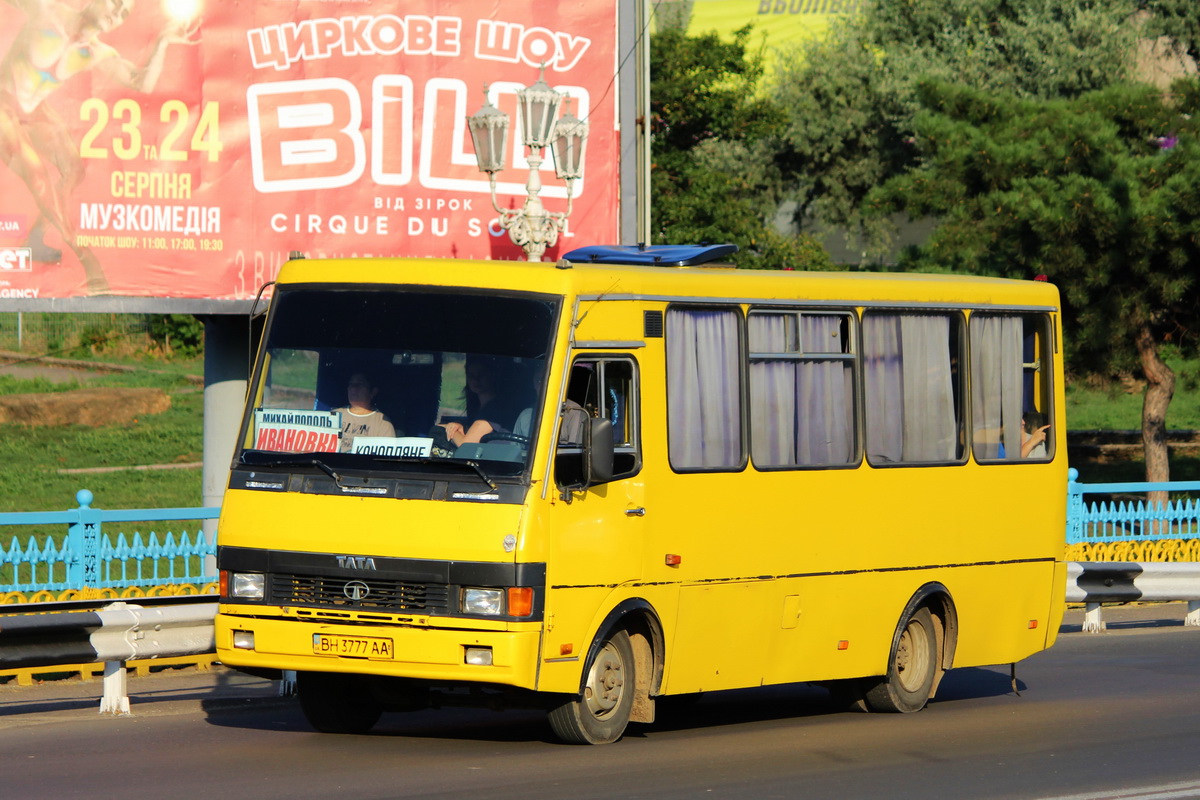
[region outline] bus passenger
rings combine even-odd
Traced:
[[[583,444],[583,429],[588,417],[586,410],[575,401],[568,398],[563,402],[562,419],[559,430],[558,445],[577,446]],[[522,411],[518,417],[513,429],[513,434],[529,440],[532,434],[532,417],[535,410],[533,406]]]
[[[1049,424],[1042,424],[1045,420],[1045,415],[1037,412],[1027,412],[1023,415],[1021,433],[1022,442],[1021,447],[1021,458],[1043,458],[1047,457],[1046,444],[1047,432],[1050,426]]]
[[[519,376],[506,374],[497,360],[489,358],[468,357],[465,367],[466,385],[464,391],[467,409],[467,416],[464,422],[453,421],[445,424],[446,437],[451,445],[457,447],[467,443],[478,443],[485,436],[494,432],[511,432],[522,408],[528,404],[521,401],[521,397],[511,397],[513,387],[518,385]]]
[[[350,376],[347,388],[348,406],[334,409],[342,415],[342,424],[340,452],[350,452],[353,440],[358,436],[379,437],[394,437],[398,435],[391,420],[375,407],[375,399],[379,392],[378,388],[365,373],[355,372]]]

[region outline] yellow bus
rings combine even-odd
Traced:
[[[320,732],[366,732],[387,712],[453,703],[538,704],[561,739],[578,743],[612,743],[631,722],[652,723],[659,697],[794,682],[822,683],[840,700],[873,711],[910,712],[923,708],[949,668],[1014,663],[1053,644],[1064,610],[1066,456],[1059,296],[1049,283],[942,275],[745,271],[723,264],[734,246],[581,247],[554,264],[417,259],[293,260],[282,267],[273,294],[219,525],[220,604],[215,628],[220,661],[262,675],[294,670],[305,717]]]

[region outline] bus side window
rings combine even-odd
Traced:
[[[665,329],[667,356],[667,435],[670,466],[677,471],[740,471],[746,463],[742,401],[744,391],[742,376],[743,325],[740,309],[672,306],[666,310]]]
[[[862,326],[867,458],[874,467],[902,463],[960,463],[965,457],[960,360],[962,315],[951,313],[881,312],[869,311],[863,314]]]
[[[1022,454],[1026,459],[1047,459],[1054,456],[1054,438],[1049,426],[1052,420],[1051,405],[1050,365],[1054,359],[1050,344],[1050,321],[1047,315],[1027,315],[1023,317],[1022,384],[1022,420],[1024,428]]]
[[[972,315],[970,326],[972,402],[972,445],[976,461],[1016,462],[1021,460],[1053,458],[1054,439],[1046,426],[1052,418],[1051,407],[1050,365],[1053,357],[1049,347],[1049,318],[1043,314],[997,314],[977,312]]]
[[[614,480],[630,476],[640,469],[640,451],[638,443],[636,365],[632,360],[619,358],[579,359],[573,366],[561,414],[555,467],[557,484],[561,487],[581,486],[582,482],[582,430],[589,416],[607,419],[612,423],[615,450],[614,465]]]
[[[751,456],[757,469],[837,466],[849,466],[859,459],[855,427],[855,373],[857,356],[850,313],[846,312],[813,312],[782,309],[754,309],[748,319]]]
[[[625,360],[610,360],[603,363],[602,382],[602,404],[599,413],[612,424],[613,443],[615,448],[614,476],[626,476],[634,473],[640,468],[640,461],[637,435],[636,370],[634,362]]]

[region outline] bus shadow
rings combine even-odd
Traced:
[[[656,702],[656,721],[648,725],[631,725],[625,736],[637,737],[651,733],[696,730],[790,719],[807,719],[842,713],[863,713],[836,702],[827,690],[818,685],[802,683],[659,698]],[[558,743],[542,711],[514,708],[499,712],[477,708],[444,708],[401,713],[386,713],[367,736],[520,743],[525,742]],[[312,734],[294,698],[258,699],[237,704],[218,702],[206,704],[207,723],[215,726]],[[1006,669],[962,668],[951,670],[942,681],[935,703],[1002,696],[1013,693],[1012,681]],[[1017,690],[1025,690],[1025,684],[1018,679]]]
[[[677,698],[659,698],[656,722],[649,728],[653,730],[678,730],[786,719],[802,719],[842,713],[864,713],[861,709],[839,702],[823,687],[812,684],[790,684],[784,686],[737,690]],[[1009,673],[986,668],[961,668],[950,670],[942,680],[935,703],[1002,696],[1014,693]],[[1027,686],[1018,678],[1016,684],[1018,691],[1023,691]]]
[[[656,721],[651,725],[630,728],[634,735],[642,731],[677,731],[691,729],[699,729],[778,720],[811,718],[845,711],[845,707],[836,704],[827,690],[812,684],[788,684],[779,686],[734,690],[661,698],[656,701]]]
[[[384,713],[370,732],[358,736],[375,739],[400,738],[520,743],[525,742],[556,743],[555,738],[543,712],[529,709],[512,709],[500,712],[479,708],[456,708]],[[206,723],[218,727],[300,734],[327,739],[332,743],[345,741],[345,737],[319,734],[306,722],[298,702],[251,703],[236,709],[222,703],[206,709]]]
[[[954,668],[946,674],[938,689],[936,702],[994,697],[1014,694],[1013,678],[1006,667],[988,668],[982,667]],[[1018,677],[1015,682],[1017,692],[1027,689],[1026,683]]]

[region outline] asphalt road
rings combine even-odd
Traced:
[[[95,714],[100,682],[0,688],[0,798],[81,798],[191,796],[218,798],[621,798],[1046,798],[1150,800],[1200,799],[1200,629],[1182,627],[1177,605],[1168,624],[1136,618],[1113,624],[1107,634],[1083,634],[1071,619],[1055,648],[1018,664],[1018,695],[1012,692],[1008,668],[954,670],[946,677],[937,700],[917,715],[835,713],[822,689],[801,685],[710,695],[691,705],[663,708],[655,725],[633,727],[621,742],[600,748],[557,745],[542,714],[458,709],[387,715],[370,736],[333,736],[311,733],[293,699],[276,697],[273,685],[226,671],[177,673],[130,680],[134,715],[104,719]]]

